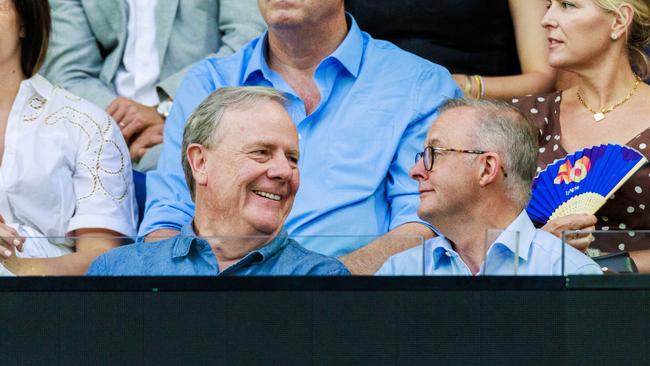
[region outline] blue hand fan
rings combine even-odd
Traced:
[[[570,214],[584,213],[594,214],[604,205],[608,198],[648,161],[642,154],[632,148],[615,144],[606,144],[583,149],[554,162],[538,173],[532,184],[532,196],[526,211],[532,219],[540,223],[545,223],[550,220]]]

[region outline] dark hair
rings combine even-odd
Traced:
[[[24,32],[24,36],[21,43],[21,67],[23,72],[28,78],[37,73],[45,58],[48,46],[51,29],[51,23],[50,8],[48,0],[12,0],[14,4],[18,18]]]

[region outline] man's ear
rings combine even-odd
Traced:
[[[634,16],[635,12],[633,7],[629,4],[623,3],[618,7],[618,12],[614,12],[614,17],[612,21],[611,32],[613,40],[621,38],[624,34],[630,27],[633,21]]]
[[[481,187],[485,187],[494,182],[497,178],[500,173],[501,169],[502,163],[501,157],[496,153],[492,152],[486,152],[480,156],[481,163],[480,168],[479,184]]]
[[[188,145],[186,152],[187,159],[192,171],[193,176],[197,186],[200,185],[206,185],[208,175],[206,170],[207,156],[207,150],[202,144],[193,143]]]

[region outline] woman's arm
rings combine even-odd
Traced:
[[[650,273],[650,249],[644,249],[646,250],[630,251],[629,253],[636,265],[639,272],[642,273]]]
[[[493,77],[482,77],[484,92],[483,98],[489,98],[509,100],[516,96],[520,96],[528,94],[542,94],[552,91],[555,81],[556,71],[548,65],[548,55],[547,34],[541,25],[541,21],[546,11],[546,0],[509,0],[509,5],[514,27],[515,36],[519,59],[522,73],[518,75]],[[455,80],[465,92],[466,79],[465,75],[454,75]],[[473,95],[476,95],[479,86],[473,83]]]
[[[18,276],[79,276],[84,275],[91,262],[98,256],[109,250],[118,246],[127,241],[118,233],[110,230],[102,229],[77,229],[74,234],[76,252],[58,257],[44,258],[18,258],[14,255],[5,261],[4,266],[10,271]]]

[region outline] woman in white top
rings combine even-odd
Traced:
[[[101,109],[51,84],[36,73],[45,55],[50,29],[50,17],[48,1],[18,0],[0,0],[0,114],[0,215],[0,257],[5,269],[16,275],[82,275],[95,257],[121,243],[120,239],[107,237],[136,235],[137,214],[129,155],[123,139],[113,120]]]

